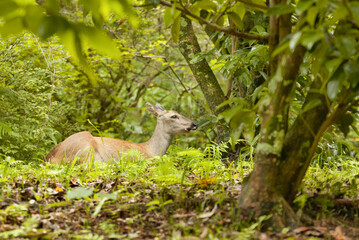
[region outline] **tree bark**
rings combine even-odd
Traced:
[[[199,45],[190,19],[183,15],[182,14],[180,25],[179,44],[179,48],[201,89],[212,112],[216,114],[220,113],[225,109],[217,109],[217,107],[227,99],[224,94],[212,70],[206,60],[205,58],[200,61],[195,63],[190,63],[196,54],[201,53],[201,50]]]

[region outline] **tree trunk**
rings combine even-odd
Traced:
[[[348,108],[344,103],[346,98],[345,93],[341,102],[329,112],[329,101],[324,94],[323,81],[319,76],[314,80],[306,97],[301,112],[290,127],[288,123],[290,100],[297,75],[306,50],[298,45],[290,55],[284,53],[270,58],[270,80],[268,86],[268,98],[262,101],[262,117],[261,136],[255,158],[255,167],[243,189],[239,199],[239,206],[242,210],[243,216],[258,217],[264,215],[272,215],[268,223],[274,230],[281,230],[284,226],[296,227],[300,225],[300,221],[294,213],[290,205],[294,199],[311,161],[320,138],[327,129],[345,114]],[[270,32],[269,43],[270,55],[287,35],[291,33],[290,15],[282,15],[279,17],[271,16],[270,23]],[[270,0],[271,8],[282,0]],[[313,104],[314,99],[318,104]],[[312,104],[314,106],[308,109]]]
[[[225,109],[217,109],[218,106],[226,100],[226,98],[212,70],[205,59],[195,63],[191,63],[191,61],[197,53],[202,53],[199,45],[190,19],[183,15],[181,18],[180,26],[179,43],[179,48],[187,63],[195,77],[203,93],[210,108],[213,113],[217,114],[223,111]]]
[[[290,99],[298,72],[306,49],[300,46],[296,48],[292,54],[283,54],[272,57],[272,53],[277,46],[287,35],[291,33],[291,27],[290,14],[278,16],[270,16],[270,35],[269,39],[270,61],[270,81],[268,85],[268,97],[262,101],[261,111],[262,119],[261,131],[260,133],[261,137],[257,147],[255,159],[255,166],[251,174],[247,183],[243,189],[239,199],[239,206],[242,210],[244,214],[243,216],[258,217],[262,215],[271,215],[269,222],[273,229],[279,230],[286,226],[296,227],[301,223],[288,203],[286,198],[279,189],[278,183],[288,184],[288,182],[282,183],[285,173],[281,174],[283,162],[287,162],[286,155],[283,154],[288,128],[288,115],[290,104]],[[270,6],[272,7],[282,1],[279,0],[270,0]],[[304,143],[308,139],[302,138],[298,138],[298,144]]]

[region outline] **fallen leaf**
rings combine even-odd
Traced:
[[[202,179],[197,181],[197,185],[201,187],[205,187],[209,185],[211,185],[215,183],[217,179],[217,177],[211,177],[213,178],[208,178]]]
[[[214,215],[217,209],[218,209],[217,205],[215,205],[211,212],[204,213],[199,215],[199,219],[200,218],[204,219],[202,218],[208,218]]]

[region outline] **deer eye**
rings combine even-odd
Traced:
[[[179,119],[180,118],[176,115],[173,115],[169,118],[175,119]]]

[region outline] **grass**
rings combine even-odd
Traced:
[[[133,161],[131,157],[125,157],[116,163],[108,164],[94,163],[96,164],[64,165],[37,163],[25,163],[8,158],[0,162],[0,238],[51,239],[213,239],[254,239],[262,223],[268,216],[264,216],[253,222],[238,222],[238,211],[236,211],[236,200],[240,193],[242,180],[252,169],[253,163],[250,157],[228,165],[220,161],[221,147],[213,145],[204,150],[172,148],[169,155],[158,159]],[[359,164],[354,160],[346,159],[340,166],[334,165],[321,166],[313,164],[310,168],[304,182],[302,193],[295,202],[299,214],[305,215],[306,209],[319,209],[312,218],[317,219],[321,216],[335,216],[335,208],[331,201],[337,198],[357,200]],[[351,219],[356,219],[355,212]]]

